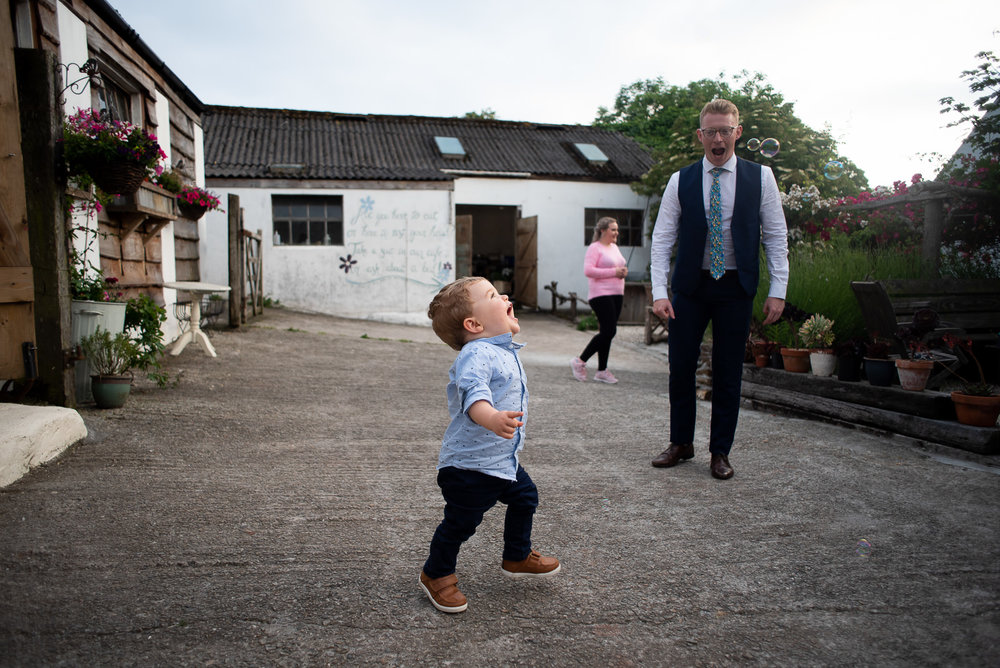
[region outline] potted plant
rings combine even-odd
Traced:
[[[93,183],[106,195],[130,195],[137,191],[143,180],[161,171],[159,161],[165,156],[154,136],[139,127],[127,122],[112,120],[96,110],[88,108],[79,110],[68,118],[64,124],[62,142],[64,158],[68,174],[77,178],[83,188]]]
[[[129,393],[133,377],[129,372],[138,353],[137,347],[125,333],[112,333],[100,327],[95,333],[82,339],[81,344],[84,354],[90,365],[91,371],[91,387],[95,402],[99,408],[118,408],[124,405]]]
[[[849,382],[857,382],[861,380],[861,368],[865,350],[864,342],[856,337],[839,343],[834,346],[834,351],[837,358],[837,374],[839,380]]]
[[[220,208],[220,200],[214,193],[192,185],[184,185],[176,195],[179,210],[185,218],[196,221],[200,219],[206,212]]]
[[[894,362],[889,357],[890,342],[880,339],[876,334],[872,341],[868,342],[865,347],[864,367],[869,383],[874,386],[889,387],[894,376]]]
[[[971,340],[961,339],[951,334],[946,334],[942,336],[942,343],[951,350],[964,352],[975,365],[979,375],[979,380],[971,382],[946,365],[943,366],[962,383],[960,389],[952,392],[951,396],[959,423],[983,427],[995,427],[1000,413],[1000,394],[995,386],[987,382],[982,366],[973,351]]]
[[[820,314],[813,314],[799,327],[799,336],[806,348],[810,349],[809,357],[813,374],[817,376],[832,376],[836,363],[836,358],[831,347],[834,340],[834,334],[833,329],[834,321]]]
[[[901,387],[906,390],[921,391],[925,389],[934,365],[934,357],[925,341],[926,336],[941,323],[937,312],[932,309],[924,308],[915,312],[910,326],[898,328],[897,337],[902,345],[903,356],[895,361],[895,364]]]
[[[759,368],[767,367],[771,362],[771,358],[778,346],[776,343],[764,339],[762,340],[755,340],[750,342],[751,354],[755,366]]]
[[[805,373],[809,371],[809,349],[802,346],[799,340],[799,332],[800,326],[796,324],[802,322],[810,316],[806,312],[787,302],[781,317],[781,341],[788,344],[780,347],[780,352],[783,367],[786,371],[798,373]]]

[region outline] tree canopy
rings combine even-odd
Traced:
[[[715,80],[703,79],[684,86],[669,85],[661,78],[642,80],[623,87],[618,94],[613,109],[599,108],[594,126],[617,130],[641,143],[652,151],[657,164],[632,187],[641,194],[656,196],[661,195],[671,173],[703,156],[704,150],[696,136],[701,108],[715,97],[731,100],[739,108],[743,134],[736,147],[737,156],[771,167],[782,190],[786,191],[794,184],[804,188],[815,185],[823,197],[851,196],[868,187],[865,175],[855,164],[840,155],[836,142],[828,130],[819,131],[812,129],[795,116],[793,103],[787,102],[760,73],[752,75],[745,71],[728,78],[723,73]],[[758,150],[749,150],[747,142],[753,138],[761,142],[769,138],[778,139],[780,151],[772,157],[767,157]],[[833,160],[842,164],[841,176],[833,180],[824,174],[824,169]]]

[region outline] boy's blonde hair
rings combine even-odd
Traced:
[[[464,320],[472,314],[473,302],[469,295],[469,288],[476,283],[487,279],[477,276],[460,278],[443,287],[433,299],[428,308],[428,316],[432,322],[432,328],[441,340],[455,350],[460,350],[466,341],[467,332],[464,327]]]
[[[699,125],[703,125],[704,117],[709,114],[734,115],[736,120],[736,125],[739,126],[739,111],[736,105],[732,102],[725,99],[717,98],[705,104],[699,116]]]

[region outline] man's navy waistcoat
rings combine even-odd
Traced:
[[[699,161],[679,170],[678,193],[681,210],[678,233],[677,253],[671,285],[673,291],[683,294],[692,294],[699,284],[708,230],[703,191],[703,161]],[[759,279],[759,258],[761,231],[759,216],[761,197],[761,165],[738,158],[736,168],[736,188],[731,231],[740,283],[749,296],[755,296]]]

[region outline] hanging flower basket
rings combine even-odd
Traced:
[[[179,210],[183,217],[193,221],[199,220],[209,209],[207,207],[196,204],[187,203],[179,199],[177,200]]]
[[[208,211],[220,209],[220,200],[214,193],[196,186],[184,186],[176,196],[179,211],[186,218],[195,221],[199,220]]]
[[[142,128],[129,123],[112,119],[94,109],[81,109],[67,118],[63,126],[62,147],[68,176],[76,178],[84,189],[91,181],[106,195],[132,195],[137,191],[144,179],[162,171],[159,161],[165,156],[154,136]]]
[[[87,169],[96,186],[106,193],[114,195],[128,196],[137,192],[148,172],[146,167],[137,163],[125,161],[106,161],[94,160],[89,162]]]

